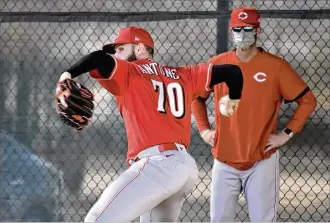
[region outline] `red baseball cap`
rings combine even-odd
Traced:
[[[139,27],[133,26],[129,26],[131,27],[126,27],[120,30],[117,37],[116,38],[113,43],[109,43],[104,45],[103,48],[104,51],[111,54],[115,53],[115,46],[119,44],[123,44],[132,43],[136,44],[141,43],[154,49],[154,42],[152,38],[149,33],[145,30]]]
[[[249,6],[243,6],[233,10],[231,14],[231,22],[230,26],[231,28],[241,26],[252,26],[258,28],[260,27],[260,14],[256,8]]]

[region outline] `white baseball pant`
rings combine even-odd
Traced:
[[[159,152],[157,145],[143,151],[137,156],[140,160],[132,164],[128,170],[127,170],[106,188],[99,199],[91,209],[85,218],[85,222],[131,222],[143,214],[145,217],[145,221],[175,221],[178,219],[182,205],[187,195],[195,188],[198,178],[198,170],[195,161],[187,152],[183,145],[177,144],[177,150],[171,150]]]
[[[247,202],[250,220],[254,222],[269,222],[276,221],[277,213],[277,207],[279,200],[280,174],[279,169],[279,152],[277,150],[270,158],[255,163],[254,166],[247,170],[243,171],[238,170],[226,164],[215,159],[212,171],[212,173],[210,208],[211,222],[233,222],[236,215],[236,206],[237,208],[239,194],[243,191]]]

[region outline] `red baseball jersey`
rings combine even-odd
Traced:
[[[97,79],[103,87],[116,96],[119,109],[124,120],[128,139],[128,148],[127,161],[135,156],[143,150],[151,146],[164,143],[179,143],[188,147],[190,140],[191,118],[191,103],[194,98],[206,90],[210,90],[209,86],[211,70],[211,65],[205,63],[194,66],[176,67],[163,66],[151,60],[139,60],[132,62],[128,62],[123,60],[115,59],[116,65],[112,73],[108,79],[104,79],[95,69],[89,73],[93,78]]]

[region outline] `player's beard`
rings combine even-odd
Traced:
[[[137,60],[137,58],[135,52],[135,46],[132,46],[132,51],[130,55],[128,56],[127,61],[131,62]]]
[[[240,32],[233,32],[233,38],[235,46],[239,49],[244,50],[248,49],[248,48],[256,43],[256,33],[254,32],[246,32],[243,30]]]

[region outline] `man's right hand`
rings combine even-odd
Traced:
[[[213,147],[214,145],[215,134],[215,130],[208,129],[206,130],[205,130],[200,133],[202,138],[204,141],[205,142],[209,145]]]

